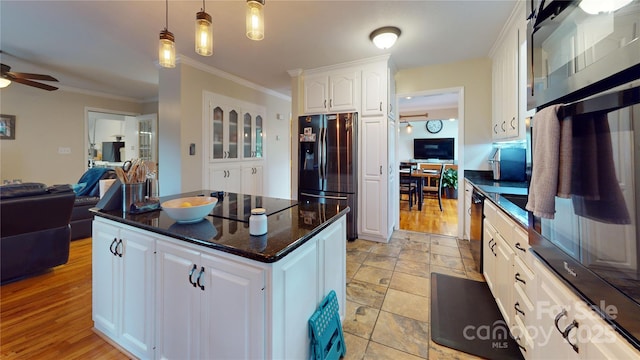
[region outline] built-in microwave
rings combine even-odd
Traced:
[[[528,91],[527,104],[528,109],[538,108],[556,103],[568,103],[576,101],[627,82],[640,72],[640,65],[637,60],[640,55],[640,0],[572,0],[568,1],[550,0],[529,0],[527,4],[528,24]],[[617,3],[620,8],[613,8],[613,3]]]

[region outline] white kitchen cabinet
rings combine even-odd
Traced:
[[[304,77],[303,105],[305,114],[358,111],[358,97],[360,86],[359,82],[360,80],[358,69],[345,69],[306,75]]]
[[[212,93],[204,92],[203,111],[203,142],[208,152],[208,157],[202,160],[205,171],[203,178],[203,188],[222,191],[239,193],[247,190],[251,194],[262,194],[263,188],[263,168],[262,161],[265,156],[265,148],[264,133],[266,114],[266,109],[261,106]],[[249,173],[247,178],[242,176],[245,171]]]
[[[526,22],[524,4],[519,2],[512,13],[492,51],[492,138],[496,140],[521,138],[525,135],[521,130],[524,123],[524,119],[527,115],[526,108],[521,99],[526,99],[522,94],[526,94],[526,80],[522,81],[521,76],[526,76],[526,62],[522,61],[522,56],[526,57],[526,53],[520,53],[522,43],[526,43]],[[525,65],[525,69],[520,68]]]
[[[264,118],[265,120],[264,108],[251,106],[246,105],[243,109],[242,124],[242,130],[243,134],[242,139],[243,146],[242,157],[245,159],[251,159],[262,158],[264,155],[263,144],[264,146],[263,136]]]
[[[240,193],[242,192],[242,181],[241,183],[242,170],[239,165],[222,164],[218,165],[210,166],[209,171],[209,184],[208,189],[227,192]]]
[[[534,299],[536,295],[535,274],[530,267],[533,261],[533,257],[529,251],[528,237],[526,231],[522,228],[503,211],[487,199],[484,203],[484,211],[485,215],[483,241],[484,246],[483,259],[483,273],[500,311],[513,337],[526,358],[534,358],[535,347],[534,338],[537,334],[531,334],[532,323],[537,317]]]
[[[634,348],[593,310],[589,305],[577,296],[550,270],[543,263],[536,259],[534,263],[534,270],[537,280],[538,295],[536,301],[541,310],[534,326],[538,329],[545,329],[549,334],[535,338],[536,346],[536,358],[543,359],[552,358],[575,359],[640,359],[640,352]]]
[[[116,341],[127,351],[139,358],[153,358],[154,298],[154,284],[145,280],[153,274],[155,239],[141,233],[110,225],[96,218],[93,224],[92,259],[92,299],[93,303],[92,314],[95,328]]]
[[[275,329],[272,333],[270,345],[271,353],[265,358],[282,359],[308,359],[310,343],[308,333],[308,320],[315,310],[322,299],[332,290],[336,292],[341,320],[344,320],[346,299],[346,217],[343,217],[325,229],[318,235],[316,240],[310,241],[301,246],[296,252],[273,264],[272,273],[274,284],[281,284],[285,286],[273,286],[268,294],[274,299],[270,304],[273,313],[283,315],[278,318],[274,318],[270,328]]]
[[[203,253],[192,247],[161,240],[157,245],[156,284],[157,309],[156,314],[156,357],[161,359],[260,358],[264,351],[264,292],[265,278],[263,269],[207,253]]]
[[[387,143],[387,127],[385,115],[376,117],[362,117],[361,122],[361,132],[362,152],[360,204],[361,223],[359,229],[359,237],[363,239],[386,242],[390,235],[387,224],[387,212],[388,206],[387,202],[388,182],[387,147],[381,145]]]
[[[496,296],[496,287],[495,283],[496,279],[496,271],[497,253],[496,249],[497,245],[496,231],[486,218],[483,225],[483,275],[488,286],[495,298]]]
[[[210,161],[228,159],[232,160],[240,158],[240,117],[242,112],[237,104],[227,98],[221,97],[215,97],[212,101],[208,103],[208,114],[207,118],[209,123],[209,143],[210,147],[208,150]]]
[[[242,165],[242,193],[249,195],[263,195],[263,168],[262,163],[247,163]]]
[[[496,51],[494,55],[492,69],[492,82],[493,96],[492,107],[493,111],[492,126],[492,135],[494,139],[499,139],[517,137],[519,132],[518,97],[518,66],[519,62],[518,57],[519,50],[518,29],[510,29],[503,42]]]
[[[362,70],[362,101],[361,112],[362,116],[379,116],[386,115],[388,102],[388,85],[387,81],[388,75],[388,67],[383,63],[376,63],[365,65]]]

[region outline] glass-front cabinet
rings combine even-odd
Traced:
[[[253,113],[249,112],[245,112],[244,116],[243,125],[244,132],[243,137],[243,158],[263,158],[263,116],[256,112]]]
[[[265,111],[263,107],[220,96],[216,96],[208,102],[210,147],[209,160],[214,162],[228,160],[259,159],[264,157],[264,123]]]
[[[238,134],[239,130],[239,110],[232,105],[218,104],[212,109],[211,129],[212,133],[211,143],[212,145],[211,160],[228,159],[237,159],[239,156],[239,138]]]

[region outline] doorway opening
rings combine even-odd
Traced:
[[[445,169],[444,176],[463,174],[464,138],[464,97],[463,88],[450,88],[397,95],[399,122],[396,141],[395,164],[412,166],[420,172],[420,168],[430,168]],[[436,192],[426,192],[438,186],[439,177],[422,178],[417,182],[414,176],[415,186],[424,186],[421,209],[416,200],[420,192],[416,191],[411,206],[408,200],[410,195],[400,189],[396,192],[397,224],[396,229],[452,236],[462,238],[462,218],[463,205],[460,199],[460,185],[455,189],[440,189],[440,200]],[[440,143],[453,147],[453,154],[447,149],[436,149],[433,153],[430,148]],[[401,173],[398,165],[398,180],[407,175]],[[443,184],[447,184],[446,179]],[[424,146],[428,147],[425,151]]]
[[[130,113],[98,109],[87,109],[85,115],[85,126],[86,132],[85,145],[86,151],[85,160],[86,168],[97,166],[113,167],[121,165],[124,161],[136,158],[157,163],[157,114],[138,115]]]

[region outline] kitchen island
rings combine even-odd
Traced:
[[[345,312],[346,272],[346,214],[350,208],[316,203],[298,204],[294,201],[228,193],[202,222],[191,224],[177,224],[162,211],[134,215],[123,214],[121,210],[105,211],[94,209],[93,242],[93,316],[95,330],[128,353],[138,358],[223,359],[300,359],[309,358],[308,320],[321,300],[332,290],[336,291],[342,320]],[[249,235],[248,215],[253,207],[266,207],[268,215],[268,234],[259,237]],[[174,198],[210,194],[209,189],[162,198],[162,202]]]

